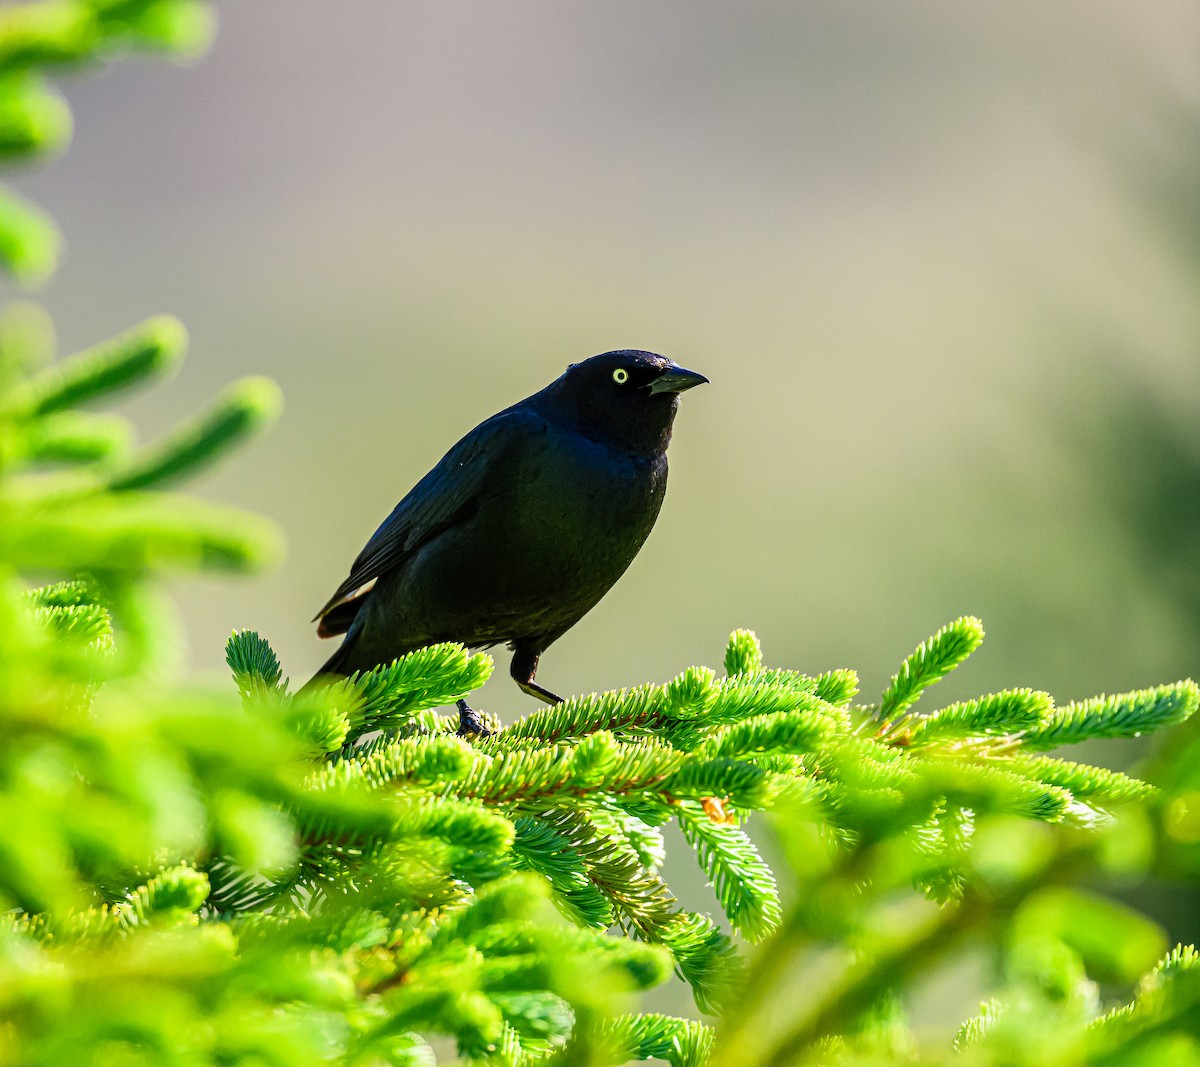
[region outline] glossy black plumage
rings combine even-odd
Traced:
[[[344,675],[382,665],[409,651],[441,640],[479,648],[507,642],[514,652],[511,674],[524,691],[552,703],[560,698],[533,683],[539,655],[592,607],[626,570],[652,528],[662,502],[667,476],[666,453],[680,392],[708,380],[653,353],[631,350],[606,353],[573,365],[551,385],[481,423],[454,446],[393,510],[357,557],[350,574],[318,614],[320,635],[346,634],[342,644],[317,674]],[[466,728],[470,710],[460,704]]]

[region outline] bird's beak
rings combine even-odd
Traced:
[[[657,377],[649,386],[650,395],[661,393],[678,393],[709,382],[706,377],[696,372],[672,364],[668,369]]]

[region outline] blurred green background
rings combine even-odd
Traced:
[[[229,629],[251,627],[270,637],[294,680],[304,680],[329,652],[308,623],[378,522],[451,443],[481,419],[549,382],[570,361],[613,347],[650,347],[710,376],[712,385],[687,395],[676,427],[669,498],[654,534],[621,584],[544,658],[540,680],[563,693],[664,679],[696,661],[716,665],[732,627],[756,628],[770,662],[814,671],[853,665],[871,696],[916,642],[959,613],[979,614],[990,637],[956,687],[1045,687],[1060,700],[1154,683],[1200,671],[1200,449],[1195,434],[1200,366],[1200,7],[1164,0],[959,5],[927,2],[711,2],[325,3],[225,4],[213,52],[186,70],[137,63],[67,81],[78,133],[68,154],[17,185],[55,215],[68,237],[67,259],[43,296],[68,351],[167,310],[192,330],[193,354],[178,379],[129,405],[148,435],[164,430],[235,375],[260,370],[282,383],[289,405],[280,429],[203,484],[205,494],[266,512],[286,528],[291,554],[277,573],[252,583],[178,585],[194,669],[216,676]],[[482,703],[508,719],[532,706],[500,673]]]

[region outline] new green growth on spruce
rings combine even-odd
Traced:
[[[853,670],[810,673],[767,666],[755,634],[739,629],[728,639],[722,671],[694,666],[663,683],[577,697],[503,724],[492,737],[465,742],[442,707],[482,686],[493,662],[456,645],[437,645],[322,690],[295,695],[267,638],[235,631],[226,648],[233,683],[218,692],[170,680],[171,615],[156,586],[165,573],[255,570],[277,554],[278,533],[260,518],[184,497],[169,488],[269,424],[280,404],[271,383],[247,378],[162,442],[141,448],[128,421],[93,408],[118,390],[152,383],[179,363],[187,340],[178,322],[158,317],[80,355],[54,360],[50,323],[34,304],[15,302],[0,317],[0,1064],[426,1064],[434,1053],[480,1064],[613,1064],[656,1057],[679,1065],[963,1063],[992,1065],[1196,1063],[1200,974],[1192,948],[1169,948],[1155,923],[1089,887],[1098,873],[1163,867],[1180,879],[1200,879],[1200,741],[1188,724],[1200,696],[1191,681],[1056,706],[1049,694],[1017,688],[931,708],[927,690],[979,647],[984,631],[975,618],[957,619],[916,648],[875,704],[859,704]],[[137,46],[194,51],[212,28],[208,7],[180,0],[54,0],[0,11],[0,145],[8,158],[61,149],[70,115],[39,72]],[[916,984],[960,953],[992,959],[988,1003],[955,1034],[919,1035],[907,1026],[905,1003]],[[52,265],[58,234],[36,207],[0,192],[0,259],[19,279],[45,275]],[[1154,768],[1157,784],[1048,754],[1066,744],[1172,729],[1173,751]],[[706,907],[685,908],[663,875],[672,825],[712,889]],[[638,1011],[638,994],[678,976],[702,1019]],[[765,828],[774,836],[773,864],[758,849]]]

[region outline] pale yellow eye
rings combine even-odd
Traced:
[[[623,368],[618,368],[613,371],[612,378],[618,384],[623,384],[627,382],[629,378],[629,374],[627,370]]]

